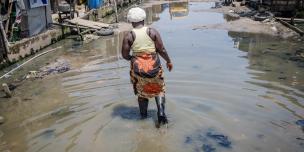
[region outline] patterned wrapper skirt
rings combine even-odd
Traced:
[[[165,86],[163,74],[163,71],[159,57],[157,53],[134,53],[132,58],[131,61],[131,69],[130,74],[131,82],[133,85],[134,92],[137,96],[145,98],[150,98],[161,95],[165,93]]]

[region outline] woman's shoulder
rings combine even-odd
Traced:
[[[151,27],[148,27],[147,32],[151,39],[155,40],[156,36],[157,36],[158,32],[155,28]]]

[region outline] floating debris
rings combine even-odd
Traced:
[[[40,69],[39,71],[29,71],[27,75],[25,77],[26,79],[35,78],[42,78],[48,75],[55,74],[63,73],[69,71],[70,69],[70,64],[68,60],[60,58],[61,59],[57,59],[55,62],[48,64],[48,65],[41,68]]]
[[[57,59],[55,62],[48,65],[40,69],[42,77],[43,76],[53,74],[62,73],[66,72],[70,70],[70,65],[68,61],[64,59]]]
[[[41,76],[38,75],[38,71],[29,71],[27,75],[26,74],[26,79],[34,78],[38,78]]]

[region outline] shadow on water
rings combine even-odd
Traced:
[[[137,107],[132,107],[124,105],[118,105],[113,108],[112,117],[119,117],[123,119],[132,120],[141,120],[141,118],[139,112],[139,108]],[[154,118],[154,115],[156,115],[156,110],[150,110],[149,108],[148,113],[148,118]]]

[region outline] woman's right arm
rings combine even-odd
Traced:
[[[131,32],[127,32],[129,33],[125,34],[123,41],[121,53],[122,53],[122,57],[126,60],[131,60],[132,56],[130,54],[131,45],[133,45],[130,43],[134,43],[130,41],[132,41],[132,37]]]

